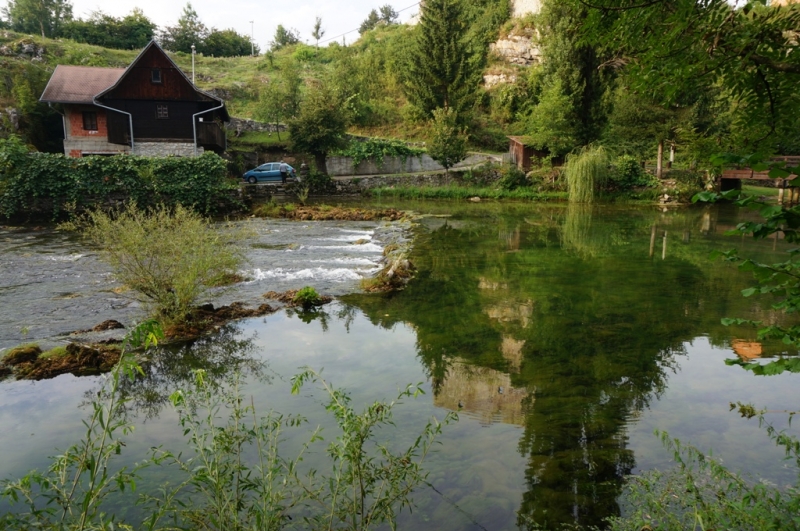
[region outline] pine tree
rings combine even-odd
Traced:
[[[470,43],[466,42],[465,36],[468,29],[460,0],[426,0],[423,6],[414,44],[410,54],[406,80],[404,84],[406,95],[411,103],[428,119],[436,108],[451,109],[458,115],[459,121],[464,121],[466,113],[474,104],[480,79],[477,56],[471,49]]]

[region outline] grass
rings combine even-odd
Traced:
[[[567,198],[567,192],[541,192],[528,188],[518,188],[514,190],[507,190],[485,187],[473,187],[451,186],[434,187],[426,186],[419,187],[413,186],[397,186],[392,188],[386,187],[374,188],[366,192],[373,197],[391,197],[401,199],[456,199],[463,200],[475,197],[483,199],[541,200],[562,200]]]
[[[39,355],[40,358],[49,359],[56,359],[65,356],[67,352],[66,346],[57,346]]]
[[[743,185],[741,190],[745,193],[757,196],[777,197],[779,193],[779,189],[774,187],[767,187],[747,185]]]

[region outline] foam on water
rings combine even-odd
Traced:
[[[342,282],[362,279],[367,272],[360,272],[352,269],[344,268],[337,268],[331,269],[320,267],[297,270],[278,268],[271,270],[262,270],[258,268],[254,269],[252,277],[256,280],[283,280],[287,281],[302,280],[313,280],[317,281],[324,280],[335,282]]]
[[[73,262],[85,256],[84,254],[74,253],[76,254],[54,256],[48,257],[49,260],[56,261],[66,261]]]
[[[352,258],[332,257],[334,258],[318,259],[308,260],[309,263],[321,263],[344,264],[355,265],[376,266],[376,261],[371,260],[367,258],[358,258],[354,257]]]
[[[302,247],[306,249],[323,250],[340,250],[345,249],[356,252],[365,252],[382,253],[383,249],[381,246],[373,243],[368,243],[360,245],[345,245],[319,246],[311,245]]]

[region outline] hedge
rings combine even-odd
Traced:
[[[196,158],[181,158],[177,157],[151,158],[125,155],[70,158],[60,154],[32,153],[9,153],[6,148],[14,149],[7,140],[0,144],[0,218],[12,218],[51,215],[54,219],[67,210],[78,210],[133,200],[141,207],[162,203],[169,206],[179,204],[192,208],[203,214],[211,214],[234,209],[240,206],[233,192],[239,186],[226,179],[226,161],[212,152]]]

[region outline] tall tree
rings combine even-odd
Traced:
[[[319,40],[325,35],[325,31],[322,27],[322,18],[317,16],[315,19],[315,23],[313,27],[312,36],[315,39],[317,48],[319,45]]]
[[[286,46],[296,44],[300,42],[299,33],[296,29],[289,29],[280,24],[277,27],[271,46],[271,50],[277,50]]]
[[[464,113],[472,107],[475,101],[480,79],[480,72],[478,59],[465,38],[467,29],[460,0],[428,0],[423,4],[420,22],[416,29],[415,41],[409,57],[404,86],[405,93],[409,100],[426,118],[430,118],[433,111],[438,108],[453,109],[461,122],[465,118]]]
[[[123,18],[117,18],[106,14],[101,11],[94,11],[87,20],[79,19],[70,21],[63,24],[62,36],[76,41],[110,48],[125,49],[142,49],[154,36],[158,26],[147,18],[140,9],[136,8]]]
[[[280,137],[279,123],[294,118],[297,114],[300,104],[300,89],[302,85],[302,80],[296,65],[293,61],[283,65],[278,76],[274,78],[261,90],[257,112],[259,118],[275,124],[279,141]]]
[[[214,27],[198,47],[203,54],[221,57],[243,56],[250,55],[252,49],[256,55],[260,52],[257,46],[251,46],[251,42],[249,37],[238,33],[233,29],[219,30]]]
[[[72,4],[67,0],[9,0],[4,12],[12,30],[28,33],[40,33],[42,37],[59,37],[63,23],[72,19]]]
[[[320,84],[310,88],[300,107],[297,117],[289,121],[289,129],[292,139],[293,149],[314,156],[318,171],[327,174],[326,159],[328,152],[344,144],[347,124],[349,119],[345,103],[331,88],[324,84]]]
[[[181,17],[178,20],[176,26],[170,26],[166,27],[161,36],[161,42],[164,48],[173,51],[191,52],[191,45],[198,47],[202,44],[208,35],[208,29],[202,22],[190,2],[183,9]]]

